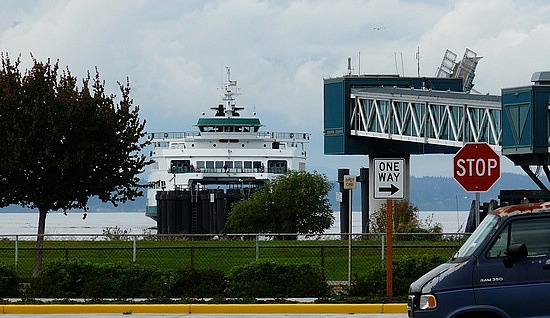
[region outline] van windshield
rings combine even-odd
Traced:
[[[453,259],[460,258],[469,258],[479,246],[485,239],[498,222],[500,217],[496,215],[492,214],[488,214],[468,239],[456,253],[453,257]]]

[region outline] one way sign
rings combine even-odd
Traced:
[[[404,199],[405,190],[404,187],[405,159],[374,159],[374,199]]]

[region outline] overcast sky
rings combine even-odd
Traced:
[[[480,92],[500,95],[500,88],[529,85],[532,72],[550,70],[550,3],[546,1],[507,1],[503,0],[465,1],[400,1],[396,0],[350,1],[266,1],[244,0],[212,1],[136,0],[52,1],[2,0],[0,4],[0,50],[14,58],[21,54],[24,67],[31,66],[30,53],[39,60],[56,59],[80,78],[97,67],[109,90],[116,93],[116,82],[129,79],[135,104],[140,105],[141,117],[147,121],[147,131],[191,131],[200,114],[219,102],[218,88],[224,76],[224,66],[231,66],[233,79],[238,80],[242,94],[237,101],[245,108],[244,116],[257,112],[266,130],[310,132],[313,140],[308,147],[308,169],[323,172],[335,180],[337,168],[350,168],[352,174],[368,164],[365,156],[327,156],[323,154],[323,78],[346,74],[347,58],[352,57],[354,70],[364,73],[417,75],[416,50],[420,50],[420,76],[433,76],[447,48],[461,56],[467,47],[483,57],[476,71],[475,88]],[[410,173],[415,176],[452,176],[452,155],[413,156]],[[518,173],[522,171],[503,158],[503,171]],[[396,68],[395,57],[402,61]]]

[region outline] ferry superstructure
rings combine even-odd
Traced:
[[[197,130],[190,132],[172,132],[168,131],[149,133],[153,148],[150,154],[153,163],[150,168],[146,215],[157,220],[157,194],[162,191],[187,191],[193,193],[209,188],[219,190],[225,188],[238,189],[243,192],[274,178],[290,170],[305,170],[307,157],[305,144],[309,142],[310,134],[302,132],[278,132],[262,131],[263,126],[255,113],[250,117],[241,116],[241,112],[244,108],[236,105],[236,96],[240,94],[236,81],[231,80],[231,70],[226,68],[227,78],[222,87],[223,92],[221,102],[214,108],[214,116],[208,116],[203,112],[196,125]],[[200,207],[191,207],[192,213],[201,214]]]

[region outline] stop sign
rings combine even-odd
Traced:
[[[460,149],[454,157],[454,178],[466,191],[475,192],[483,192],[488,191],[491,187],[500,177],[500,156],[486,143],[467,143]]]

